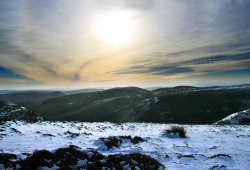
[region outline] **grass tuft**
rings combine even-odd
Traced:
[[[172,138],[184,138],[188,137],[186,135],[186,131],[183,126],[180,126],[174,125],[169,128],[170,129],[165,129],[163,133],[163,136],[166,136]]]

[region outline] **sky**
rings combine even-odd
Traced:
[[[0,89],[70,88],[101,88],[123,86],[156,87],[183,85],[205,86],[218,85],[245,84],[250,83],[250,0],[244,0],[153,0],[76,0],[72,1],[64,0],[42,0],[26,1],[14,0],[10,1],[0,1]]]

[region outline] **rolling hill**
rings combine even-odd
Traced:
[[[13,92],[2,94],[0,94],[0,99],[5,101],[14,103],[25,102],[35,102],[45,100],[52,98],[61,96],[65,95],[64,93],[57,91],[15,91],[17,92]]]
[[[107,90],[88,93],[83,93],[61,96],[42,101],[24,103],[25,106],[40,114],[47,120],[61,120],[84,121],[90,122],[95,121],[128,122],[147,122],[170,123],[179,123],[210,124],[219,120],[233,113],[249,108],[250,104],[250,92],[249,88],[227,88],[221,88],[215,87],[207,88],[203,88],[188,86],[178,86],[180,87],[158,89],[151,91],[135,87],[116,88]]]
[[[143,114],[143,109],[139,109],[145,105],[139,106],[145,99],[152,98],[152,94],[148,91],[143,89],[131,87],[132,88],[117,88],[98,92],[88,93],[83,93],[54,98],[40,102],[32,103],[27,104],[27,106],[41,114],[46,118],[50,120],[68,120],[91,121],[139,121],[138,115]]]

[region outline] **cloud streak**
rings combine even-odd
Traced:
[[[245,52],[247,53],[243,53],[234,55],[220,55],[201,57],[194,59],[183,61],[176,62],[172,63],[167,63],[155,65],[154,66],[149,64],[144,60],[144,63],[140,65],[135,66],[131,66],[129,69],[114,71],[110,73],[117,74],[144,74],[148,73],[151,74],[168,75],[172,75],[184,73],[190,74],[189,73],[199,72],[200,71],[196,69],[202,66],[199,65],[211,65],[213,66],[219,63],[225,63],[229,62],[228,68],[229,70],[233,61],[233,63],[237,61],[237,63],[241,62],[241,65],[238,65],[242,68],[247,68],[249,67],[250,57],[250,52]],[[218,68],[213,70],[214,71],[223,71],[221,67]],[[209,70],[203,70],[203,72],[207,72],[212,71],[212,70],[208,69]]]

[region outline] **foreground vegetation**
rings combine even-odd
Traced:
[[[222,167],[225,169],[247,169],[249,158],[248,148],[250,148],[249,137],[249,126],[194,125],[174,126],[170,124],[138,123],[115,123],[105,122],[101,123],[67,122],[59,122],[39,121],[35,123],[31,123],[24,121],[8,121],[0,125],[0,161],[0,169],[4,169],[3,167],[23,166],[27,169],[36,169],[37,166],[46,167],[66,169],[81,167],[89,170],[93,166],[111,167],[115,166],[119,169],[127,169],[132,166],[135,169],[149,167],[148,169],[154,169],[159,163],[163,165],[168,169],[214,169]],[[181,134],[186,131],[185,137]],[[161,135],[166,132],[167,135]]]
[[[186,135],[186,131],[183,126],[172,125],[170,128],[164,130],[163,135],[164,136],[166,136],[172,138],[184,138],[188,137]]]
[[[71,145],[65,148],[60,148],[52,152],[45,150],[40,150],[36,151],[32,154],[27,156],[27,158],[22,160],[18,160],[16,155],[12,154],[6,154],[0,153],[0,164],[3,164],[4,168],[22,169],[31,170],[42,168],[51,168],[64,170],[83,169],[95,170],[106,169],[135,169],[135,170],[139,169],[152,170],[165,169],[164,166],[154,159],[147,155],[138,153],[124,154],[117,154],[105,156],[94,150],[81,150],[76,146]]]

